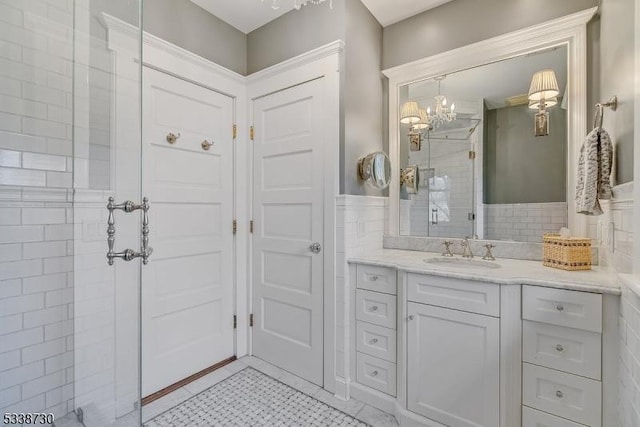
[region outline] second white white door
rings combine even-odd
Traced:
[[[151,246],[155,249],[149,264],[143,269],[142,286],[143,315],[142,332],[142,354],[143,396],[146,396],[234,355],[233,311],[234,301],[233,266],[233,99],[215,92],[145,67],[143,78],[143,194],[150,198]],[[174,134],[178,138],[173,141],[169,134]]]
[[[323,385],[323,213],[323,148],[324,144],[323,129],[319,119],[322,115],[322,79],[318,79],[253,100],[253,121],[255,130],[254,151],[254,189],[253,206],[254,212],[253,257],[253,303],[254,323],[252,333],[254,355],[318,385]]]

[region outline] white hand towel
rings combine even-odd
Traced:
[[[603,213],[598,199],[610,199],[612,195],[610,181],[611,166],[613,157],[613,147],[608,133],[603,129],[595,129],[588,134],[582,146],[580,153],[576,190],[576,212],[588,215],[600,215]]]

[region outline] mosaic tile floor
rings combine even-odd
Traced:
[[[366,424],[314,398],[291,387],[252,368],[248,367],[145,423],[145,427],[202,426],[301,426],[311,426],[334,427],[351,426],[366,427]]]

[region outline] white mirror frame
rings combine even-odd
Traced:
[[[577,163],[581,146],[589,125],[587,103],[587,24],[598,11],[595,7],[513,32],[475,43],[412,62],[384,70],[383,74],[389,78],[389,155],[392,167],[392,184],[389,190],[389,221],[387,225],[387,235],[399,236],[400,158],[399,121],[399,95],[400,87],[414,82],[479,66],[485,64],[504,60],[540,50],[560,45],[567,45],[568,67],[568,136],[567,188],[568,226],[574,236],[587,236],[587,217],[576,213],[574,193],[576,182]]]

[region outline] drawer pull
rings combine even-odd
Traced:
[[[373,338],[370,342],[371,344],[375,344],[379,341],[378,340],[377,338]]]
[[[561,304],[557,304],[556,307],[555,307],[558,312],[563,312],[564,310],[564,306]]]
[[[563,352],[564,350],[564,349],[563,345],[559,344],[557,346],[556,344],[555,350],[559,352]]]
[[[372,306],[371,308],[371,312],[372,311],[374,312],[378,310],[378,306]]]
[[[559,398],[563,398],[563,396],[564,396],[562,391],[558,390],[556,392],[556,396]]]
[[[380,278],[379,277],[374,275],[374,276],[371,277],[371,281],[376,281]]]
[[[375,370],[371,373],[373,377],[374,375],[374,377],[378,375],[378,371],[376,370]]]

